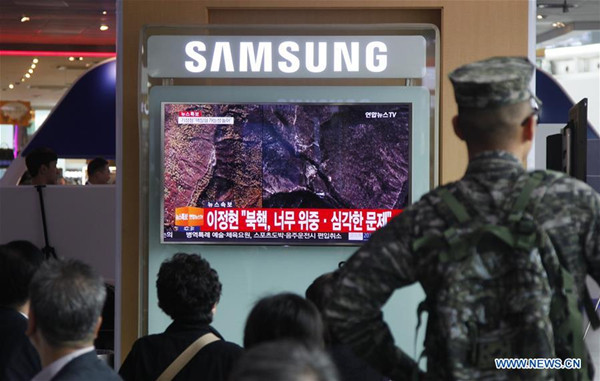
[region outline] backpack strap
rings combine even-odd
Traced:
[[[538,187],[541,182],[543,178],[543,173],[539,172],[536,172],[529,176],[524,186],[516,200],[509,215],[509,221],[515,223],[521,220],[525,210],[528,204],[534,189]]]
[[[424,248],[431,249],[438,249],[451,245],[456,242],[457,232],[455,228],[449,223],[450,227],[445,230],[441,236],[436,236],[427,234],[414,240],[411,246],[413,251],[416,252]],[[448,215],[447,211],[439,207],[445,205],[460,224],[469,220],[470,220],[470,216],[463,204],[449,191],[445,188],[439,188],[434,191],[440,198],[442,202],[435,207],[441,215]],[[449,259],[445,254],[440,259],[445,262]]]
[[[558,275],[544,265],[548,277],[553,287],[559,287],[564,298],[557,298],[551,307],[550,316],[560,316],[567,310],[569,318],[555,327],[559,336],[565,337],[572,335],[577,338],[572,341],[572,350],[571,357],[582,359],[582,380],[589,380],[587,372],[588,367],[587,360],[587,354],[584,343],[583,322],[578,303],[579,295],[577,294],[574,277],[566,268],[564,259],[560,250],[555,250],[559,263]],[[521,228],[520,223],[524,212],[534,189],[539,186],[544,177],[544,172],[535,172],[529,176],[521,193],[517,199],[509,216],[509,220]],[[583,284],[583,305],[592,326],[600,323],[589,296],[587,285]],[[574,372],[562,372],[561,376],[566,380],[576,379]],[[546,188],[551,184],[558,179],[554,179]],[[534,207],[538,208],[538,201]]]
[[[447,188],[441,188],[438,190],[438,194],[442,200],[448,207],[454,216],[455,216],[459,223],[467,222],[470,218],[470,216],[463,204],[459,202],[456,198]]]
[[[584,306],[589,320],[588,329],[590,325],[594,331],[600,327],[600,318],[597,313],[598,305],[594,306],[591,295],[590,294],[587,285],[584,289]]]

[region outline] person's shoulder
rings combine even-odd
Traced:
[[[589,184],[560,172],[549,170],[536,170],[528,173],[529,177],[538,176],[541,180],[539,188],[542,188],[544,196],[551,196],[563,198],[564,200],[575,199],[587,196],[594,198],[599,198],[598,194]]]
[[[234,354],[234,355],[242,352],[243,348],[238,345],[238,344],[224,340],[218,340],[208,345],[210,346],[211,350],[226,353]]]
[[[452,182],[443,185],[437,186],[421,196],[419,200],[408,206],[400,215],[404,214],[404,218],[410,218],[419,220],[421,216],[427,215],[434,211],[436,204],[441,203],[440,192],[442,190],[446,190],[453,193],[457,186],[458,181]]]
[[[99,359],[98,358],[95,351],[91,351],[75,358],[65,365],[53,379],[53,381],[63,381],[88,380],[90,381],[103,380],[111,381],[116,380],[121,380],[118,374],[106,364]]]
[[[27,328],[27,319],[17,312],[6,309],[2,309],[2,312],[0,312],[0,335],[4,344],[17,341],[21,341],[23,339],[27,339],[24,333]]]
[[[165,336],[168,336],[164,333],[158,333],[156,334],[152,334],[140,337],[133,344],[130,351],[128,356],[132,354],[140,353],[144,353],[148,351],[152,352],[156,350],[160,350],[164,345],[165,341],[170,340]]]
[[[138,344],[139,345],[144,343],[148,343],[153,342],[162,341],[166,335],[167,334],[163,332],[163,333],[150,334],[145,336],[139,337],[134,343],[134,345]]]

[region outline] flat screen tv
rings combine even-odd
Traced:
[[[163,243],[270,244],[310,244],[314,245],[361,244],[376,230],[402,211],[409,202],[410,179],[411,103],[347,104],[272,104],[235,104],[162,102],[162,138],[163,190],[162,199]]]
[[[582,181],[586,182],[587,172],[587,98],[584,98],[569,110],[569,120],[567,125],[563,131],[564,140],[563,141],[564,147],[562,148],[566,151],[565,164],[565,171],[570,175]]]
[[[582,181],[586,181],[587,177],[587,98],[584,98],[568,110],[568,121],[565,127],[561,129],[561,133],[548,136],[546,140],[547,144],[546,157],[546,168],[563,172]]]

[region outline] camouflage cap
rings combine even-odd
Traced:
[[[494,57],[462,66],[449,74],[449,78],[454,87],[456,101],[459,107],[470,108],[490,108],[522,102],[534,97],[529,87],[535,66],[525,57]]]

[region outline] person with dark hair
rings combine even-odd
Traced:
[[[67,259],[45,261],[33,278],[30,287],[31,312],[27,334],[40,355],[43,368],[31,381],[62,380],[120,380],[117,374],[103,362],[98,359],[93,343],[101,324],[101,313],[105,300],[106,292],[102,278],[88,265],[78,260]]]
[[[259,344],[246,352],[235,367],[229,380],[234,381],[339,381],[335,367],[328,355],[320,348],[314,346],[309,348],[296,341],[279,340]]]
[[[341,381],[384,381],[389,379],[381,375],[360,358],[356,356],[348,346],[341,343],[329,328],[326,318],[324,321],[324,339],[326,348],[338,370]],[[335,286],[339,275],[339,271],[333,271],[322,275],[315,279],[311,285],[306,289],[306,298],[314,304],[322,314],[326,305],[333,295]]]
[[[222,287],[217,273],[204,258],[196,254],[177,253],[171,258],[164,261],[160,268],[156,283],[159,307],[174,321],[163,333],[146,336],[136,341],[119,371],[124,380],[151,380],[162,379],[185,380],[191,379],[226,380],[235,362],[242,353],[242,348],[235,344],[226,341],[211,325],[221,294]]]
[[[244,332],[244,347],[248,349],[263,342],[286,339],[299,341],[307,346],[316,346],[323,347],[323,323],[319,312],[313,303],[293,293],[282,293],[260,299],[252,309],[247,319]]]
[[[88,180],[87,184],[102,185],[106,184],[110,181],[110,177],[109,162],[103,158],[97,157],[89,162],[87,168]]]
[[[31,178],[31,185],[51,185],[56,184],[59,172],[56,166],[58,158],[57,154],[49,148],[41,147],[33,150],[26,156],[26,163],[27,169]]]
[[[25,334],[27,328],[29,311],[29,285],[33,276],[43,261],[43,253],[29,241],[13,241],[0,247],[0,380],[29,380],[42,369],[38,353]]]

